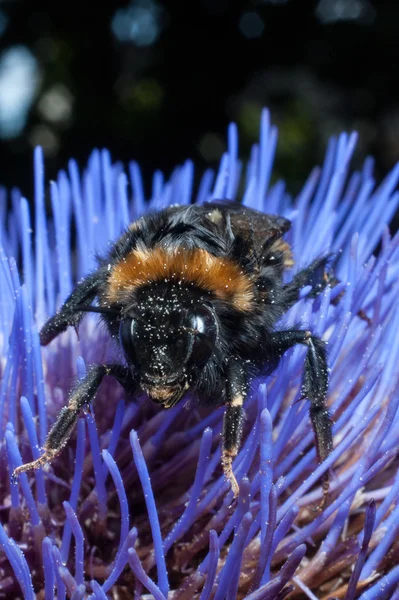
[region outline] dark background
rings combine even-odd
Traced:
[[[151,173],[158,168],[169,174],[173,167],[187,158],[195,159],[198,174],[217,161],[225,147],[226,126],[233,119],[240,129],[240,154],[244,159],[257,137],[260,109],[267,105],[280,129],[276,173],[288,181],[289,189],[295,192],[313,165],[321,162],[328,136],[344,129],[357,129],[361,135],[355,162],[370,152],[377,157],[377,173],[382,176],[399,158],[399,3],[370,0],[254,0],[250,3],[224,0],[190,0],[184,1],[140,0],[94,3],[83,0],[79,3],[0,1],[0,182],[8,187],[15,185],[32,198],[32,147],[42,144],[46,155],[46,172],[49,179],[73,157],[83,166],[93,147],[108,147],[114,159],[140,161],[149,191]]]

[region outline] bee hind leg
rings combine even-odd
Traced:
[[[303,399],[307,398],[310,402],[309,412],[313,430],[315,435],[316,449],[319,464],[323,462],[330,454],[333,448],[332,424],[327,405],[328,377],[328,369],[325,345],[323,341],[309,331],[299,330],[288,330],[274,333],[271,340],[275,353],[280,357],[290,348],[298,344],[307,345],[307,352],[304,367],[301,390]],[[321,480],[323,493],[323,500],[318,509],[322,509],[327,500],[329,492],[329,471],[327,470],[322,476]]]

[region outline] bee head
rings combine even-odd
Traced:
[[[141,385],[153,400],[168,408],[177,403],[189,387],[195,383],[195,378],[210,358],[214,350],[218,331],[217,318],[211,306],[199,300],[187,303],[180,295],[152,295],[148,293],[145,298],[126,314],[120,323],[119,338],[126,360],[135,373],[139,375]]]

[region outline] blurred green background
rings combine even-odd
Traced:
[[[313,166],[321,162],[328,136],[344,129],[356,129],[361,134],[355,164],[370,152],[377,157],[377,173],[384,174],[399,158],[399,46],[398,39],[399,3],[373,0],[254,0],[246,3],[223,0],[170,1],[142,0],[89,3],[0,0],[0,182],[8,187],[16,185],[32,197],[32,148],[39,143],[45,149],[47,178],[54,177],[60,168],[65,168],[70,157],[74,157],[83,165],[93,147],[107,147],[115,160],[138,160],[143,169],[148,194],[150,190],[150,174],[157,168],[168,174],[174,166],[189,157],[196,161],[198,176],[206,167],[215,165],[225,147],[226,129],[231,119],[239,123],[241,156],[245,158],[258,135],[259,113],[263,106],[269,107],[280,132],[275,176],[283,176],[294,193]]]

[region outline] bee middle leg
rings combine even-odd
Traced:
[[[224,473],[226,478],[230,483],[235,497],[237,497],[239,492],[239,486],[233,472],[232,465],[234,459],[237,455],[241,442],[245,413],[243,408],[243,404],[247,395],[247,389],[248,385],[246,368],[238,358],[234,357],[229,360],[227,375],[227,400],[223,423],[222,438],[222,464]]]
[[[88,405],[93,399],[105,375],[110,375],[117,379],[130,394],[136,386],[129,370],[121,365],[115,364],[109,365],[97,365],[90,367],[85,378],[81,380],[71,392],[69,396],[68,404],[61,409],[55,422],[48,434],[43,448],[44,452],[38,459],[20,466],[15,469],[13,475],[14,479],[24,472],[40,468],[57,456],[62,450],[68,441],[73,430],[77,422],[81,409]]]

